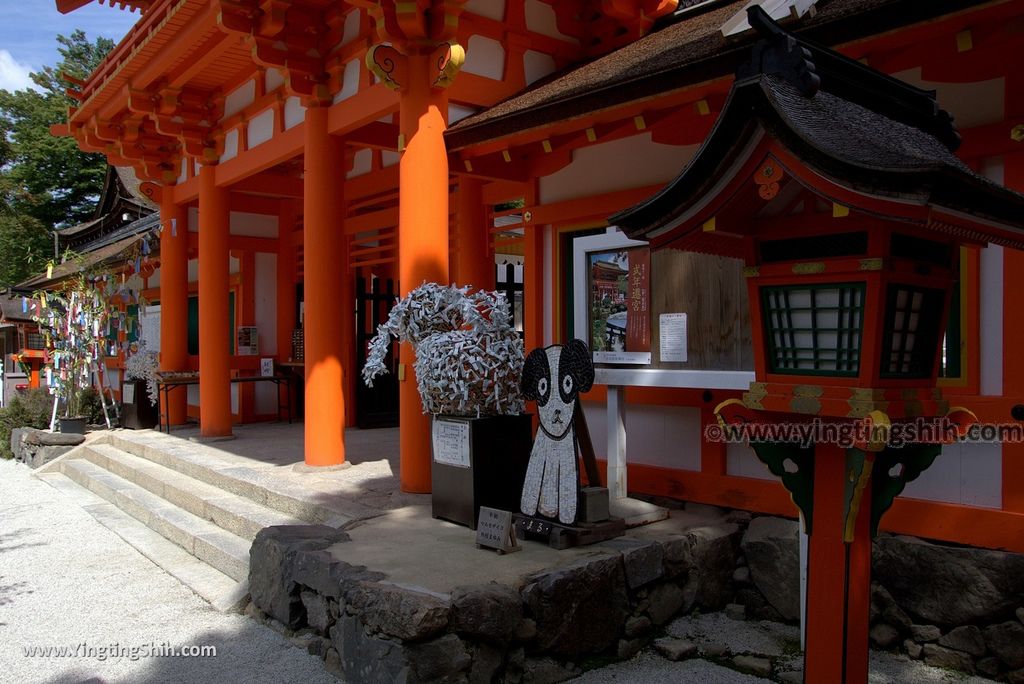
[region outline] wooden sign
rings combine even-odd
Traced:
[[[477,528],[476,544],[478,548],[492,548],[497,550],[499,554],[513,553],[522,549],[517,540],[513,523],[513,517],[511,512],[481,506]]]

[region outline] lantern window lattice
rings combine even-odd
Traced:
[[[916,287],[902,284],[893,284],[888,289],[884,332],[881,377],[928,378],[932,372],[944,301],[944,292],[940,289]]]
[[[771,372],[791,374],[856,376],[859,372],[865,284],[859,283],[834,284],[770,287],[762,289],[762,300],[768,351],[768,360]]]

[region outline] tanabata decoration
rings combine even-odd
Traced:
[[[393,338],[412,344],[416,354],[414,368],[424,413],[478,417],[486,415],[514,415],[523,412],[524,402],[519,390],[519,382],[524,360],[523,344],[511,324],[507,298],[500,292],[477,291],[470,293],[468,287],[442,286],[435,283],[424,283],[397,302],[369,345],[367,359],[362,372],[363,380],[371,387],[375,378],[387,371],[384,361]]]

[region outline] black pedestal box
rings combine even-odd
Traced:
[[[146,382],[142,380],[129,380],[124,383],[122,394],[124,400],[122,404],[122,427],[129,429],[151,429],[157,426],[159,419],[158,406],[152,403],[147,393]],[[129,386],[133,386],[134,390],[127,390]]]
[[[432,425],[432,517],[445,519],[475,529],[481,506],[514,512],[518,511],[526,469],[532,446],[532,427],[530,414],[473,418],[453,416],[435,416]]]

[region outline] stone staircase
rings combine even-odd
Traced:
[[[339,526],[352,519],[301,497],[277,491],[238,468],[235,473],[214,461],[209,463],[119,437],[114,432],[82,445],[39,471],[37,476],[59,490],[64,491],[95,518],[222,611],[237,609],[248,594],[249,548],[258,531],[266,526],[323,523]]]

